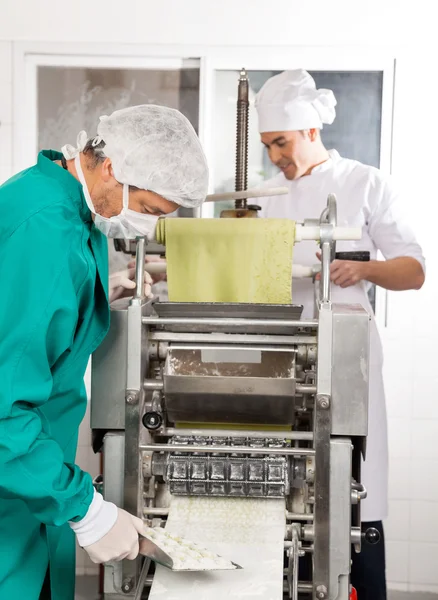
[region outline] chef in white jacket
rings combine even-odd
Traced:
[[[330,124],[334,121],[336,101],[332,91],[323,89],[317,90],[313,79],[305,70],[295,70],[282,73],[269,79],[256,97],[256,102],[261,140],[267,149],[271,160],[282,172],[265,184],[269,187],[288,186],[289,195],[256,200],[263,207],[260,216],[266,218],[289,218],[298,221],[318,217],[326,205],[328,193],[335,193],[337,200],[338,225],[361,227],[363,234],[359,242],[337,242],[337,251],[370,251],[371,262],[334,261],[331,266],[332,302],[360,303],[372,314],[367,292],[372,283],[389,290],[419,289],[423,285],[425,264],[421,248],[417,242],[408,222],[400,213],[397,193],[390,179],[377,169],[340,156],[336,150],[326,150],[319,134],[324,123]],[[362,504],[363,529],[373,525],[381,531],[382,541],[375,546],[363,545],[362,553],[353,557],[352,584],[357,588],[359,600],[386,600],[384,545],[382,522],[388,515],[387,491],[388,478],[387,420],[382,372],[383,359],[381,342],[374,319],[371,325],[369,425],[366,460],[362,468],[362,480],[368,491],[368,497]],[[304,306],[303,318],[313,317],[314,291],[311,279],[300,279],[293,282],[293,302]],[[316,245],[311,242],[303,242],[294,247],[294,263],[309,266],[316,264]],[[385,261],[376,260],[378,250],[383,254]]]

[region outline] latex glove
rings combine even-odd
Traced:
[[[135,263],[130,262],[126,270],[114,273],[109,278],[109,302],[111,303],[119,298],[128,297],[132,297],[136,286],[135,279]],[[152,279],[149,273],[146,270],[144,274],[145,288],[144,292],[146,297],[150,298],[153,297],[151,290]]]
[[[119,561],[124,559],[133,560],[138,556],[139,550],[139,534],[144,533],[144,525],[142,520],[130,514],[122,509],[117,508],[117,518],[115,524],[105,536],[98,541],[90,545],[84,547],[93,563],[104,563],[114,561]]]
[[[152,280],[154,284],[155,284],[161,281],[167,281],[167,274],[165,273],[153,273],[155,274],[151,274]],[[146,263],[166,262],[165,259],[155,255],[146,255],[145,259]]]
[[[139,540],[138,536],[144,532],[144,525],[142,520],[117,507],[112,503],[106,502],[99,493],[94,492],[94,497],[86,516],[79,522],[69,522],[70,527],[74,530],[79,544],[88,554],[94,563],[102,563],[126,559],[133,560],[138,556],[139,548]]]

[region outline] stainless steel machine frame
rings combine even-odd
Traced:
[[[289,561],[284,573],[284,597],[296,600],[300,593],[319,600],[348,600],[350,595],[349,573],[352,547],[361,550],[360,502],[367,494],[360,482],[360,452],[364,453],[367,430],[369,317],[361,307],[330,304],[330,262],[335,258],[336,200],[331,194],[320,220],[308,220],[303,225],[318,229],[322,258],[321,281],[315,283],[315,320],[302,321],[300,307],[270,306],[158,304],[154,307],[140,295],[143,288],[145,241],[118,243],[121,251],[137,254],[137,295],[130,303],[113,308],[110,333],[94,356],[92,376],[92,423],[97,447],[103,446],[104,461],[103,490],[105,497],[154,525],[163,524],[169,511],[169,494],[284,497],[286,501],[284,550]],[[235,210],[224,211],[221,217],[256,217],[258,206],[247,206],[246,198],[258,195],[247,191],[248,77],[243,68],[239,77],[237,106]],[[149,559],[105,565],[105,600],[140,599],[152,584]],[[312,558],[312,581],[298,581],[298,562],[306,556]],[[203,428],[202,422],[239,424],[244,414],[247,424],[245,430]],[[284,431],[259,431],[255,426],[261,423],[284,425]],[[148,245],[148,253],[164,254],[164,247]],[[175,421],[195,421],[190,427],[175,427]],[[231,469],[246,474],[237,481],[232,480]],[[202,481],[192,475],[200,472]]]
[[[211,481],[197,488],[193,480],[178,482],[172,475],[184,455],[189,463],[207,464],[218,453],[229,458],[242,456],[249,469],[262,468],[263,461],[276,459],[277,484],[267,476],[259,487],[246,480],[236,488],[228,480],[217,494],[230,493],[285,496],[287,533],[284,544],[289,566],[284,573],[284,597],[296,600],[299,594],[309,594],[317,600],[349,600],[349,578],[352,543],[359,551],[361,542],[359,502],[367,495],[360,483],[358,455],[364,451],[367,432],[369,316],[361,306],[335,305],[330,302],[329,264],[336,248],[332,236],[336,223],[336,202],[331,196],[319,223],[322,265],[314,320],[302,321],[299,307],[244,306],[156,304],[142,298],[145,240],[137,241],[137,296],[129,302],[113,308],[110,333],[93,358],[91,409],[92,428],[97,439],[103,439],[104,468],[103,496],[153,525],[162,524],[168,514],[169,491],[217,495]],[[105,565],[105,600],[139,599],[140,560]],[[230,396],[236,408],[241,403],[251,407],[246,431],[202,428],[203,419],[218,423]],[[279,420],[284,422],[284,431],[261,432],[254,426],[268,406],[265,423],[273,422],[270,416],[280,407]],[[298,564],[304,555],[312,556],[312,581],[298,582]],[[182,408],[187,421],[200,423],[186,428],[176,427],[169,416]],[[224,350],[236,365],[245,365],[244,375],[238,378],[220,357]],[[152,582],[146,562],[140,581],[146,594]],[[220,367],[219,378],[205,371],[205,364],[215,360]],[[279,362],[287,363],[290,375],[278,374],[274,367]],[[199,414],[199,397],[210,403],[208,412]],[[231,423],[239,422],[235,410],[228,408]],[[180,368],[169,367],[170,357]]]

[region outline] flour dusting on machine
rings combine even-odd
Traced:
[[[336,240],[360,239],[360,230],[336,227],[336,198],[329,196],[327,208],[318,220],[297,224],[296,241],[319,240],[322,254],[321,279],[316,284],[315,320],[302,320],[302,306],[286,305],[151,302],[142,296],[146,245],[144,238],[137,241],[137,295],[130,301],[119,301],[112,307],[110,332],[93,357],[91,406],[95,448],[103,447],[104,465],[102,490],[106,499],[143,518],[149,527],[165,526],[174,498],[204,498],[251,503],[255,498],[268,502],[284,502],[284,537],[280,547],[278,595],[248,594],[244,597],[271,600],[307,598],[318,600],[349,600],[351,552],[361,550],[360,502],[367,494],[360,482],[360,458],[365,449],[368,421],[369,314],[360,306],[330,303],[330,263],[336,255]],[[104,599],[112,600],[149,598],[156,574],[148,558],[105,565]],[[243,197],[247,181],[245,176],[235,211],[256,212],[256,207],[248,207]],[[227,572],[226,578],[245,577],[245,564],[241,570]],[[376,531],[368,530],[366,537],[370,542],[378,541]],[[233,560],[233,544],[230,540],[226,558]],[[308,566],[305,579],[298,567],[302,565]],[[244,85],[246,74],[242,71],[239,85]],[[245,139],[240,133],[238,151]]]

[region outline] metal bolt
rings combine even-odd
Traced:
[[[129,579],[125,579],[122,584],[122,591],[125,593],[129,593],[131,590],[133,586],[133,583],[131,578],[127,578]]]
[[[321,409],[328,409],[330,405],[330,401],[328,397],[326,396],[322,396],[318,399],[318,403]]]
[[[129,404],[135,404],[137,401],[138,396],[134,393],[133,392],[129,392],[126,396],[126,402]]]
[[[321,599],[319,600],[324,600],[325,597],[326,599],[327,593],[327,588],[323,585],[319,585],[318,587],[317,585],[316,592],[317,598]]]
[[[357,491],[355,490],[351,490],[351,504],[356,505],[360,502],[360,497]]]

